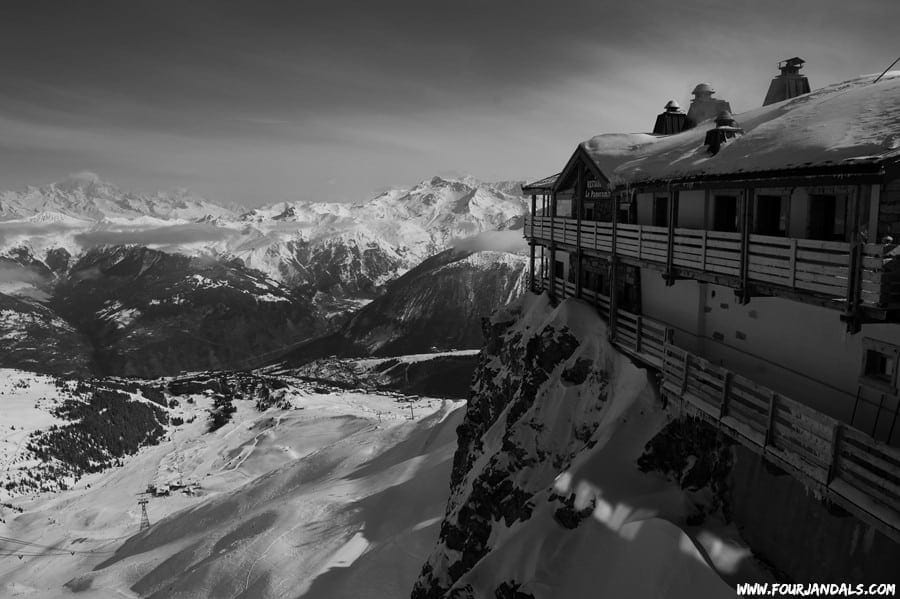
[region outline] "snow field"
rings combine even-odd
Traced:
[[[414,420],[406,403],[398,403],[395,397],[348,393],[320,394],[296,391],[289,396],[294,409],[257,412],[249,401],[236,401],[237,411],[232,421],[213,433],[204,433],[207,398],[197,395],[192,406],[180,398],[182,407],[199,415],[193,422],[172,430],[168,439],[127,459],[125,466],[83,478],[73,491],[13,501],[25,511],[0,524],[0,535],[55,547],[78,547],[84,554],[0,560],[0,597],[68,597],[75,588],[91,597],[200,596],[299,597],[359,596],[347,584],[376,564],[382,576],[369,588],[381,598],[406,595],[436,534],[446,497],[460,403],[423,398],[413,402]],[[136,496],[150,484],[158,484],[199,482],[198,496],[174,491],[166,497],[150,497],[148,509],[153,528],[138,535],[140,513]],[[18,419],[24,422],[35,416],[24,413]]]

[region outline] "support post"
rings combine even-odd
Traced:
[[[764,442],[764,446],[774,445],[774,424],[776,407],[777,397],[778,397],[777,393],[772,392],[770,395],[769,402],[767,419],[767,423]]]
[[[556,259],[555,261],[556,254],[555,245],[550,245],[550,257],[548,273],[548,278],[550,282],[549,289],[549,296],[555,300],[557,298],[556,289],[556,282],[555,269]]]
[[[828,469],[826,484],[830,484],[837,476],[839,472],[840,447],[842,439],[842,425],[840,422],[836,422],[832,432],[830,452],[830,461]]]
[[[642,316],[637,314],[635,328],[636,326],[635,336],[636,334],[635,351],[639,356],[642,352]]]
[[[581,236],[582,215],[584,210],[584,205],[586,181],[585,170],[584,164],[578,164],[575,199],[576,215],[576,244],[575,267],[575,297],[580,299],[582,296],[582,259]]]
[[[728,403],[730,396],[730,388],[733,374],[729,371],[726,371],[724,376],[722,394],[721,398],[719,419],[721,419],[728,415]]]
[[[751,221],[753,194],[753,188],[746,188],[742,194],[743,203],[742,205],[740,229],[741,235],[740,280],[740,288],[738,291],[738,299],[741,304],[745,305],[750,302],[749,283],[749,239],[751,227]]]
[[[674,285],[674,234],[675,224],[677,216],[679,194],[677,190],[669,192],[668,211],[667,253],[666,264],[666,271],[664,275],[666,286],[670,286]]]
[[[852,227],[849,233],[850,253],[849,270],[847,282],[847,291],[845,309],[845,317],[848,332],[857,334],[861,329],[859,306],[861,291],[863,242],[860,233],[860,215],[859,204],[861,197],[862,185],[856,185],[848,203],[848,221]]]
[[[537,198],[536,194],[531,194],[531,220],[530,233],[529,235],[532,239],[534,236],[534,223],[537,216],[536,203],[536,198]]]
[[[617,215],[618,211],[616,207],[616,199],[611,192],[610,195],[610,200],[612,203],[612,214],[611,218],[612,230],[612,234],[611,253],[613,257],[617,257],[617,240],[618,220]]]
[[[608,317],[609,329],[609,337],[611,341],[615,341],[617,336],[616,334],[617,314],[617,297],[618,261],[615,256],[611,256],[609,263],[610,294],[609,297],[609,313]]]
[[[536,256],[535,245],[533,238],[529,240],[530,259],[529,264],[529,287],[532,292],[535,292],[536,288],[535,273],[535,260]]]

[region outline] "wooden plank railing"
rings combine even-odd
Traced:
[[[766,458],[827,493],[867,521],[876,525],[896,539],[900,539],[900,448],[889,446],[846,424],[671,344],[667,344],[663,351],[661,392],[669,399],[682,402],[703,418],[714,423],[733,438],[758,451]]]
[[[620,349],[637,356],[656,367],[662,366],[666,341],[670,334],[668,328],[653,320],[620,309],[616,311],[615,328],[615,342]]]
[[[673,264],[677,267],[690,268],[739,278],[741,271],[741,235],[737,233],[676,228],[675,231]]]
[[[774,284],[790,288],[812,291],[833,297],[846,298],[848,289],[850,270],[850,244],[845,242],[833,242],[803,239],[750,235],[748,263],[748,277],[752,280]]]
[[[866,244],[863,249],[860,290],[860,300],[863,306],[885,309],[900,307],[900,254],[896,245],[876,244]],[[898,255],[894,256],[895,251]]]
[[[672,248],[672,265],[677,268],[713,273],[733,278],[738,285],[745,271],[748,281],[819,294],[840,300],[841,307],[846,302],[851,278],[851,247],[849,243],[754,235],[750,235],[746,255],[741,250],[741,233],[675,228]],[[585,249],[615,254],[659,265],[668,265],[668,231],[666,227],[589,221],[580,221],[580,246]],[[891,247],[868,243],[864,249],[860,281],[861,305],[873,307],[900,307],[900,254],[897,267],[893,266],[894,261],[888,254]],[[579,221],[570,218],[530,217],[525,218],[527,228],[536,238],[574,246],[579,242]],[[616,243],[613,249],[613,229],[615,225]]]
[[[618,224],[616,228],[617,239],[616,250],[619,255],[636,258],[640,260],[661,264],[665,264],[667,260],[668,239],[668,231],[666,227],[660,227],[645,225]]]

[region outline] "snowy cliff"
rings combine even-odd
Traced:
[[[802,483],[705,422],[686,415],[678,405],[662,403],[652,371],[642,369],[608,343],[606,326],[592,307],[576,299],[553,305],[547,295],[526,295],[484,321],[485,339],[454,456],[450,495],[438,542],[424,565],[412,593],[412,599],[547,599],[561,597],[733,597],[736,584],[748,582],[824,581],[837,583],[897,580],[896,566],[900,545],[809,490]]]
[[[673,596],[730,596],[733,592],[710,565],[705,552],[677,524],[714,508],[715,500],[707,481],[700,481],[697,493],[683,491],[677,479],[659,472],[642,473],[640,464],[652,471],[653,458],[645,455],[645,445],[668,423],[649,374],[619,354],[607,343],[605,326],[588,305],[569,301],[554,309],[546,296],[529,296],[494,315],[485,326],[486,340],[463,425],[458,430],[459,442],[451,477],[451,494],[437,547],[428,559],[414,590],[412,598],[638,596]],[[698,458],[682,465],[681,481],[707,462]]]

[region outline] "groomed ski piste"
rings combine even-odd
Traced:
[[[70,490],[10,498],[0,510],[0,597],[268,597],[407,596],[424,557],[434,544],[447,496],[449,471],[462,402],[425,398],[398,400],[397,396],[354,393],[313,393],[298,387],[287,394],[291,408],[257,411],[251,401],[237,401],[233,420],[215,432],[206,432],[209,399],[197,394],[192,404],[181,402],[187,424],[168,430],[166,440],[125,459],[125,465],[81,478]],[[46,408],[55,388],[50,378],[6,369],[0,401],[0,465],[12,461],[29,431],[56,423]],[[141,533],[139,496],[150,487],[168,495],[146,494],[151,528]],[[370,595],[357,593],[362,584]]]

